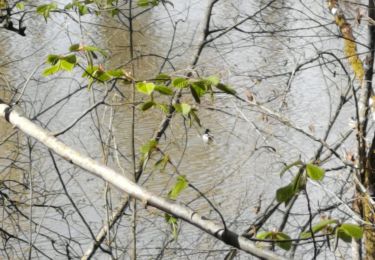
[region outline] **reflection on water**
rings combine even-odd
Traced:
[[[184,175],[218,207],[228,222],[242,232],[256,215],[252,210],[261,193],[265,203],[274,197],[274,190],[282,182],[278,175],[283,163],[293,161],[300,156],[305,160],[310,159],[316,146],[289,129],[226,96],[219,95],[215,101],[204,100],[199,114],[204,127],[191,126],[180,117],[175,118],[161,141],[160,147],[168,153],[174,163],[179,165],[179,172]],[[307,129],[307,125],[314,124],[315,133],[320,135],[330,118],[327,112],[335,103],[330,98],[340,94],[344,85],[333,88],[324,79],[327,73],[318,67],[293,76],[292,86],[287,84],[290,74],[298,65],[316,53],[324,44],[333,44],[324,38],[302,38],[302,35],[322,35],[327,32],[326,28],[298,29],[317,25],[311,17],[325,17],[324,6],[315,3],[308,12],[303,5],[287,0],[277,2],[260,14],[245,22],[235,30],[215,41],[204,51],[196,70],[201,76],[216,74],[234,86],[241,95],[245,89],[251,90],[261,103],[273,98],[267,105],[291,118],[296,125]],[[10,60],[14,63],[0,68],[14,87],[20,89],[34,69],[35,64],[41,64],[48,53],[65,53],[72,43],[82,42],[97,45],[110,53],[109,58],[105,62],[105,68],[123,68],[130,70],[130,62],[134,64],[136,78],[140,80],[151,79],[161,71],[175,75],[184,75],[200,37],[206,1],[173,1],[174,7],[168,7],[168,12],[161,6],[139,16],[134,23],[134,61],[130,60],[129,32],[123,24],[108,17],[84,16],[80,24],[57,13],[47,25],[37,16],[28,20],[28,35],[25,39],[14,35],[11,46],[0,49],[4,54],[0,64]],[[124,97],[115,92],[110,100],[116,105],[112,108],[104,106],[87,116],[76,127],[60,138],[68,144],[96,159],[105,161],[104,155],[108,144],[102,142],[111,132],[109,162],[116,169],[132,172],[131,155],[131,85],[118,84]],[[80,78],[80,72],[45,78],[41,77],[42,67],[31,76],[23,98],[22,108],[30,118],[59,101],[57,106],[38,116],[38,122],[52,131],[58,131],[62,129],[103,96],[103,91],[110,86],[97,85],[91,92],[86,89],[78,91],[86,82]],[[92,240],[67,201],[57,196],[54,191],[61,192],[56,174],[51,172],[51,164],[46,151],[37,146],[38,151],[33,159],[34,170],[48,192],[47,203],[65,208],[67,216],[61,217],[58,212],[48,208],[34,209],[34,218],[55,231],[74,238],[88,244]],[[106,221],[105,196],[104,184],[73,167],[59,162],[64,180],[69,184],[68,188],[95,231]],[[141,258],[155,255],[170,237],[167,226],[159,215],[141,210],[139,224],[139,253]],[[253,13],[269,1],[237,1],[218,2],[211,24],[217,28],[228,27]],[[155,134],[164,114],[156,109],[145,112],[136,109],[135,142],[137,149]],[[162,171],[149,167],[141,179],[143,185],[157,194],[165,196],[175,179],[175,174],[171,166]],[[203,253],[208,248],[216,248],[214,242],[193,228],[183,225],[178,243],[187,248],[198,242]],[[207,203],[195,192],[189,189],[181,195],[181,200],[209,217],[217,219],[217,215]],[[125,220],[117,228],[120,234],[119,246],[126,248],[129,242],[127,234],[129,222]],[[206,146],[199,138],[206,127],[216,135],[214,145]],[[13,142],[2,146],[1,157],[10,156],[8,152],[17,148]],[[13,130],[1,121],[2,138],[6,136]],[[76,254],[81,255],[87,245],[78,246],[75,242],[69,245],[77,250]],[[165,257],[173,259],[180,253],[168,249]],[[113,191],[113,208],[117,205],[120,195]],[[287,106],[281,107],[277,98],[281,93]],[[40,243],[47,247],[51,246],[39,236]],[[66,220],[72,220],[74,224],[68,227]],[[331,107],[321,108],[326,103],[332,103]],[[71,93],[76,93],[68,99],[62,99]],[[159,158],[152,158],[150,166]],[[2,91],[1,98],[8,96]],[[136,99],[146,99],[140,95]],[[5,170],[5,161],[1,165]]]

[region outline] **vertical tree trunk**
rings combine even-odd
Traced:
[[[375,172],[375,135],[368,153],[365,180],[365,186],[368,192],[367,196],[363,198],[363,214],[364,220],[372,224],[375,224],[375,210],[374,206],[370,201],[368,196],[374,197]],[[375,259],[375,228],[370,225],[366,225],[364,232],[365,240],[365,244],[366,260],[371,260]]]
[[[374,197],[375,173],[375,137],[374,135],[371,146],[367,153],[365,166],[364,173],[364,181],[365,187],[369,194],[363,197],[363,202],[362,206],[363,210],[363,216],[364,220],[374,225],[375,215],[375,210],[374,206],[371,202],[369,196]],[[368,93],[368,98],[370,98],[372,91],[373,67],[374,60],[375,38],[375,26],[371,23],[369,23],[369,37],[368,41],[369,41],[370,52],[367,60],[368,64],[368,69],[365,76],[366,82],[366,86]],[[371,260],[375,259],[375,230],[373,226],[367,225],[365,228],[364,237],[365,235],[365,251],[367,260]],[[368,15],[370,19],[374,20],[375,18],[374,0],[369,0],[368,11]],[[365,123],[363,131],[365,134],[366,130],[366,125]]]

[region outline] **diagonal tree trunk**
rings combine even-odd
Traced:
[[[29,136],[34,138],[55,153],[67,161],[81,168],[94,175],[103,179],[120,190],[128,194],[132,197],[142,202],[143,205],[153,207],[172,215],[186,222],[191,224],[222,241],[228,245],[238,248],[248,253],[263,259],[286,259],[273,252],[259,248],[249,240],[242,236],[201,216],[196,212],[192,210],[188,207],[153,194],[129,179],[122,174],[86,156],[81,154],[57,139],[52,133],[37,125],[25,117],[21,115],[11,107],[0,100],[0,116],[4,118],[15,127]]]

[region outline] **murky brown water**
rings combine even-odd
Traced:
[[[284,162],[294,162],[299,156],[309,161],[318,145],[292,130],[282,126],[272,118],[267,120],[248,106],[224,95],[219,95],[213,104],[208,98],[199,110],[203,128],[185,126],[181,117],[176,117],[160,144],[176,163],[181,162],[179,170],[214,203],[234,229],[241,233],[256,217],[252,210],[258,201],[259,195],[263,194],[263,206],[274,197],[274,191],[286,179],[280,179],[278,174]],[[314,27],[320,24],[329,24],[331,20],[322,1],[303,4],[285,0],[280,2],[242,25],[241,30],[250,32],[234,31],[216,41],[204,50],[196,69],[200,75],[219,75],[243,96],[245,89],[250,89],[261,103],[279,95],[287,89],[287,74],[322,50],[340,51],[341,42],[332,35],[337,32],[334,26]],[[32,118],[84,84],[85,80],[79,77],[82,72],[61,74],[46,78],[41,76],[43,65],[34,72],[35,67],[43,62],[48,53],[66,53],[70,44],[80,42],[95,44],[109,52],[109,58],[105,63],[106,68],[122,67],[129,68],[129,34],[122,24],[107,18],[91,16],[83,17],[81,25],[61,15],[53,14],[47,25],[39,16],[27,20],[28,31],[27,38],[1,31],[0,37],[2,54],[0,71],[5,79],[11,86],[21,89],[27,78],[32,74],[23,98],[22,108],[27,116]],[[169,7],[170,17],[162,5],[138,17],[134,24],[134,56],[139,57],[135,62],[135,77],[140,80],[153,78],[161,70],[176,76],[185,74],[200,37],[206,1],[173,1],[174,8]],[[295,75],[285,99],[287,105],[280,110],[280,97],[266,105],[279,111],[296,125],[318,136],[323,135],[333,109],[338,101],[337,96],[346,89],[346,80],[338,76],[333,80],[332,70],[341,70],[333,65],[320,67],[312,62],[309,69]],[[99,134],[107,141],[109,124],[114,137],[110,143],[119,150],[110,154],[109,165],[131,173],[131,110],[128,104],[113,107],[100,107],[97,112],[87,116],[69,132],[61,137],[66,143],[99,160],[104,160]],[[60,189],[56,173],[52,172],[48,154],[40,145],[36,145],[32,166],[36,190],[47,190],[47,204],[63,206],[74,223],[69,230],[64,219],[51,208],[34,208],[34,218],[56,232],[71,236],[80,241],[90,242],[87,231],[65,199],[57,196],[54,191]],[[64,179],[95,233],[105,220],[104,183],[64,163],[59,162]],[[85,88],[36,118],[38,122],[52,131],[62,130],[102,96],[106,86],[97,85],[91,92]],[[165,253],[165,258],[198,259],[202,256],[210,258],[220,255],[220,250],[207,255],[207,250],[224,248],[209,237],[183,223],[180,236]],[[159,213],[153,215],[141,209],[139,223],[139,259],[154,259],[165,241],[171,238],[167,226]],[[213,22],[217,27],[228,26],[254,12],[269,1],[223,1],[215,8]],[[135,141],[137,149],[154,134],[163,117],[157,109],[145,112],[136,109]],[[158,194],[165,195],[175,179],[172,169],[161,172],[148,167],[141,179],[143,185]],[[119,234],[118,246],[126,248],[129,242],[128,232],[130,223],[125,218],[116,229]],[[188,205],[203,214],[218,220],[217,216],[201,197]],[[215,136],[215,143],[207,147],[198,136],[208,127]],[[113,94],[113,103],[126,103],[131,95],[130,86],[119,85],[126,98]],[[347,122],[350,112],[346,112],[336,130],[337,134],[348,130]],[[188,203],[199,194],[189,189],[181,195],[181,201]],[[1,140],[13,130],[1,121]],[[88,245],[83,242],[81,247],[73,243],[77,255],[81,255]],[[17,148],[14,144],[1,145],[2,154]],[[36,236],[36,243],[51,247],[41,236]],[[117,205],[120,195],[113,190],[113,207]],[[177,30],[172,43],[173,28],[170,19],[176,22]],[[264,33],[265,30],[282,30],[274,34]],[[261,147],[274,146],[275,152]],[[166,64],[161,57],[171,57]],[[99,121],[102,126],[100,133],[97,128]],[[173,250],[181,246],[186,250]],[[277,226],[277,221],[268,226]],[[4,160],[2,167],[8,165]]]

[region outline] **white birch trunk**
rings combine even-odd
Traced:
[[[86,156],[81,154],[57,139],[52,133],[37,125],[25,117],[21,116],[17,111],[10,111],[10,107],[6,104],[0,103],[0,116],[8,119],[11,124],[26,134],[34,138],[63,158],[73,164],[105,180],[120,190],[141,201],[144,205],[151,206],[170,214],[191,224],[208,233],[229,245],[236,247],[255,256],[265,259],[286,259],[272,252],[258,248],[249,240],[229,230],[224,231],[224,227],[220,226],[209,220],[203,218],[198,214],[184,205],[171,201],[155,195],[145,189],[114,170]]]

